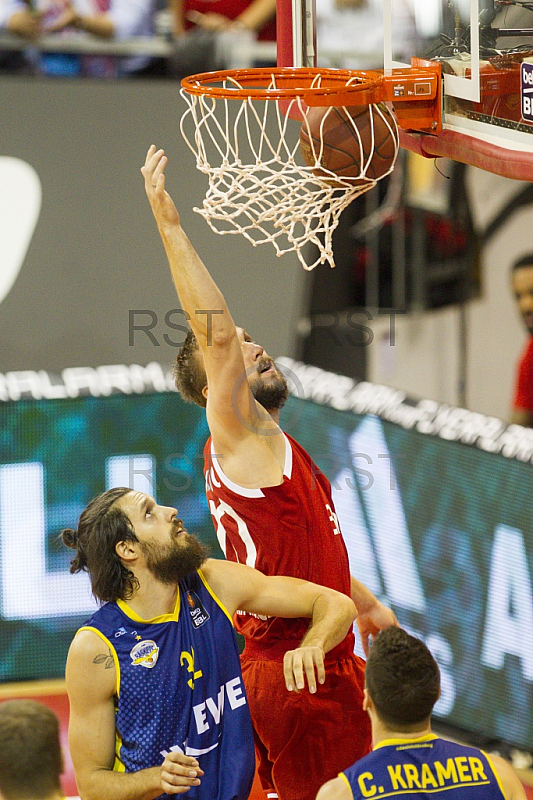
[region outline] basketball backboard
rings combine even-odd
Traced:
[[[400,146],[428,157],[444,156],[511,178],[533,181],[533,6],[520,0],[327,0],[331,4],[330,17],[338,15],[345,51],[347,38],[346,31],[351,28],[352,60],[368,51],[366,38],[376,34],[368,15],[382,5],[383,70],[385,75],[394,75],[395,70],[410,66],[410,56],[440,63],[443,74],[442,89],[442,130],[436,133],[410,131],[404,125],[400,133]],[[323,4],[326,0],[278,0],[278,52],[281,66],[322,65],[320,14],[317,34],[315,2]],[[375,54],[369,52],[367,68],[376,68]],[[344,52],[345,61],[334,66],[350,66],[348,54]],[[406,22],[410,14],[411,30]]]

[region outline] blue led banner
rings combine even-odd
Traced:
[[[402,624],[425,639],[442,667],[443,685],[437,716],[453,725],[533,750],[533,726],[529,712],[533,699],[533,524],[532,519],[533,469],[517,431],[505,432],[505,424],[477,417],[467,429],[465,413],[455,413],[452,436],[450,409],[416,405],[396,398],[394,423],[391,401],[383,404],[384,388],[359,385],[359,397],[374,398],[373,413],[358,413],[338,399],[356,391],[346,380],[314,371],[313,386],[328,386],[328,397],[317,402],[291,396],[283,413],[284,427],[304,445],[332,482],[337,513],[349,551],[353,573],[395,610]],[[160,392],[7,402],[0,404],[0,628],[3,646],[0,655],[0,680],[61,677],[71,636],[94,607],[86,576],[68,574],[71,553],[56,538],[63,527],[74,525],[90,498],[112,485],[128,485],[154,494],[160,503],[176,506],[186,525],[220,554],[205,499],[202,470],[202,450],[207,434],[204,411],[183,403],[175,392]],[[310,396],[303,372],[291,365],[300,396]],[[513,451],[513,458],[503,455],[503,443]],[[488,447],[490,436],[502,446]],[[447,427],[437,424],[446,412]]]

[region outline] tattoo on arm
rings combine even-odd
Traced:
[[[110,650],[108,654],[99,654],[94,658],[93,663],[98,664],[104,664],[104,668],[107,669],[112,668],[114,665],[113,655],[112,657]]]

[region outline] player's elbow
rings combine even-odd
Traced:
[[[84,767],[74,764],[74,772],[79,795],[82,800],[115,800],[113,789],[114,785],[112,769],[104,767],[93,767],[95,768]]]
[[[355,605],[351,598],[345,595],[341,595],[342,601],[342,605],[345,609],[345,612],[350,624],[356,619],[358,613]]]
[[[357,617],[357,610],[355,604],[349,596],[334,590],[323,588],[323,595],[329,608],[333,610],[338,618],[349,627]]]

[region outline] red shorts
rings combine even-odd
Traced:
[[[254,729],[258,773],[264,790],[268,795],[285,800],[314,800],[321,785],[371,751],[371,732],[369,718],[362,708],[364,681],[364,661],[353,655],[326,665],[326,680],[312,696],[307,689],[297,692],[288,692],[285,686],[282,662],[257,660],[245,656],[241,658],[243,675]]]

